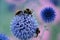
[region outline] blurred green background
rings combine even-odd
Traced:
[[[10,29],[10,24],[12,17],[13,19],[13,15],[14,13],[13,12],[9,12],[7,9],[7,2],[6,4],[5,0],[0,0],[0,33],[3,33],[9,35],[11,34]]]

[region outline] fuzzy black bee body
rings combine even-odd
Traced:
[[[32,14],[32,13],[30,9],[26,9],[25,11],[24,9],[24,13],[31,14]]]
[[[23,12],[21,11],[17,11],[15,15],[18,15]]]
[[[36,38],[40,32],[39,28],[37,28],[36,31]]]

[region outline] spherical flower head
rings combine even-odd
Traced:
[[[49,23],[53,21],[54,21],[55,17],[55,10],[54,12],[53,8],[49,7],[44,8],[41,12],[41,16],[44,22]]]
[[[0,40],[9,40],[7,36],[4,34],[0,34]]]
[[[33,37],[34,37],[35,32],[36,34],[36,30],[38,27],[38,25],[37,20],[32,16],[34,15],[24,13],[23,11],[22,13],[21,13],[18,15],[17,15],[14,17],[12,22],[11,23],[11,30],[14,35],[15,36],[19,39],[24,40],[28,40]]]

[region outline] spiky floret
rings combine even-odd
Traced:
[[[21,14],[17,15],[14,17],[12,22],[11,23],[11,30],[14,35],[18,38],[22,40],[28,40],[33,37],[34,37],[35,32],[36,34],[36,29],[38,28],[38,24],[36,20],[33,16],[34,15],[23,13],[24,12],[20,13]]]
[[[9,40],[7,36],[4,34],[0,34],[0,40]]]
[[[41,12],[41,16],[44,22],[49,23],[53,21],[54,21],[56,14],[55,16],[55,12],[54,9],[50,7],[48,7],[44,8]]]

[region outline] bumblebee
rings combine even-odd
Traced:
[[[25,12],[23,13],[32,14],[31,10],[27,8],[27,9],[23,11]]]
[[[39,28],[37,28],[36,31],[36,38],[40,32]]]
[[[23,12],[19,10],[18,9],[15,15],[18,15]]]

